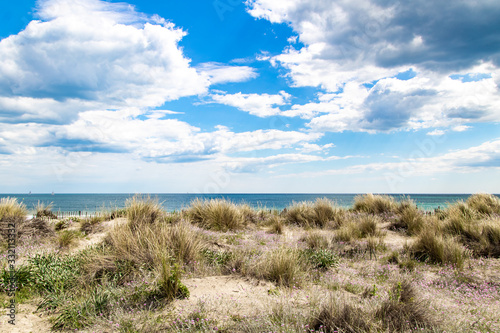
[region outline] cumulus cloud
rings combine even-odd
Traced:
[[[334,99],[315,101],[302,105],[294,105],[283,114],[292,117],[298,116],[310,120],[309,127],[323,131],[389,131],[403,129],[462,126],[470,122],[500,121],[499,105],[500,39],[498,34],[500,9],[498,4],[487,0],[471,2],[461,1],[452,3],[415,1],[405,2],[377,2],[365,0],[348,1],[302,0],[281,1],[269,0],[247,0],[247,10],[251,15],[277,23],[288,23],[298,35],[301,47],[289,46],[280,54],[268,58],[271,64],[285,68],[293,86],[310,86],[322,88],[328,94],[337,95]]]
[[[211,95],[212,100],[215,102],[235,107],[258,117],[265,117],[277,115],[281,113],[279,106],[282,106],[288,103],[291,95],[282,90],[279,94],[269,95],[271,94],[244,94],[240,93],[232,94],[215,94]]]
[[[78,112],[94,108],[145,107],[158,107],[166,101],[189,95],[204,93],[210,83],[209,76],[198,73],[196,69],[190,66],[190,61],[177,45],[186,33],[173,24],[158,17],[148,17],[135,11],[130,5],[92,0],[44,0],[39,2],[37,13],[39,20],[31,21],[23,31],[0,41],[0,108],[2,119],[8,118],[12,121],[42,121],[62,123],[75,119]]]

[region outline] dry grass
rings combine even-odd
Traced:
[[[278,249],[267,252],[256,268],[257,277],[259,276],[276,283],[280,286],[290,287],[294,286],[298,287],[303,285],[305,280],[305,272],[307,268],[306,264],[298,249],[283,247],[278,248]]]
[[[267,222],[269,226],[268,232],[281,235],[284,232],[285,228],[284,220],[281,216],[275,215],[271,215],[268,220]]]
[[[190,207],[187,211],[187,216],[194,222],[205,228],[220,231],[236,230],[244,227],[245,223],[245,216],[240,210],[238,206],[231,202],[221,199],[214,199],[202,201],[197,199],[192,202]]]
[[[314,203],[308,202],[293,203],[292,205],[285,210],[284,215],[285,219],[288,224],[292,224],[303,227],[321,227],[319,228],[331,227],[335,228],[341,226],[344,222],[346,218],[346,215],[344,210],[338,207],[331,201],[325,198],[318,198]]]
[[[454,238],[440,235],[435,232],[435,230],[428,229],[421,232],[410,248],[410,251],[416,259],[428,261],[432,263],[443,264],[451,264],[459,268],[463,266],[467,257],[467,252]]]
[[[134,197],[126,201],[126,214],[129,225],[136,226],[143,224],[152,224],[159,218],[164,214],[163,210],[161,205],[157,199],[153,199],[149,196],[143,197],[139,195],[135,195]]]
[[[316,318],[312,322],[312,327],[317,331],[323,331],[327,333],[340,332],[352,333],[371,332],[375,328],[368,313],[358,306],[354,305],[348,300],[330,296],[327,302],[323,304]]]
[[[391,224],[391,229],[401,229],[405,230],[407,234],[411,236],[416,235],[423,229],[424,225],[424,217],[423,212],[419,210],[413,201],[402,201],[398,210],[398,217],[396,221]]]
[[[0,220],[6,218],[13,217],[26,218],[27,210],[24,204],[18,202],[16,198],[7,197],[0,199]]]
[[[151,267],[159,267],[163,259],[166,254],[178,261],[179,263],[186,264],[199,258],[201,252],[205,247],[205,243],[201,235],[195,230],[193,226],[184,222],[171,225],[163,223],[143,224],[133,227],[129,223],[115,227],[109,234],[106,240],[114,250],[116,257],[130,261],[140,265],[145,264]]]
[[[329,247],[330,243],[328,239],[321,231],[318,230],[308,231],[307,233],[302,239],[306,244],[308,248],[313,249],[325,249]]]
[[[36,213],[35,217],[40,218],[46,217],[52,219],[57,219],[57,215],[52,212],[52,207],[53,209],[52,203],[48,204],[45,204],[39,201],[38,202],[36,208],[35,206]]]
[[[299,203],[293,203],[292,206],[288,207],[284,213],[284,217],[287,224],[291,224],[303,227],[311,227],[315,225],[314,221],[316,213],[314,209],[311,205],[306,202]]]
[[[385,300],[375,314],[375,317],[381,320],[384,331],[393,332],[404,332],[414,330],[415,328],[426,329],[430,329],[437,328],[437,322],[430,310],[428,305],[419,298],[413,285],[407,279],[402,282],[398,282],[391,290],[389,299]]]
[[[500,214],[500,199],[494,195],[481,193],[479,194],[475,194],[471,196],[467,199],[466,204],[471,208],[481,214],[485,214],[489,215],[494,214]]]
[[[394,198],[390,196],[384,195],[379,195],[368,194],[364,195],[356,196],[354,200],[354,205],[353,207],[354,211],[362,212],[372,214],[380,214],[394,212],[397,208],[397,204]]]

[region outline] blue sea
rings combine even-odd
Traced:
[[[325,194],[321,193],[311,194],[199,194],[170,194],[160,193],[158,194],[143,194],[159,200],[166,211],[178,211],[189,206],[191,202],[197,198],[202,199],[223,198],[238,204],[245,203],[255,208],[277,209],[281,210],[294,202],[309,201],[314,201],[318,198],[327,198],[334,201],[338,206],[351,207],[357,194]],[[52,210],[62,212],[87,212],[91,213],[125,207],[126,200],[134,196],[134,194],[123,193],[115,194],[1,194],[0,197],[14,197],[24,204],[32,214],[37,203],[52,204]],[[430,211],[439,207],[443,208],[457,201],[466,200],[471,194],[389,194],[399,200],[407,196],[414,200],[421,209]]]

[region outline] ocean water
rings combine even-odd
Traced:
[[[294,202],[309,201],[314,201],[318,198],[327,198],[334,201],[338,206],[351,207],[357,194],[324,194],[320,193],[314,194],[247,194],[166,194],[148,194],[153,198],[157,198],[166,211],[178,211],[189,206],[190,202],[197,198],[202,199],[223,198],[238,204],[245,203],[255,208],[263,207],[281,210]],[[14,197],[24,204],[32,214],[37,203],[52,204],[52,211],[91,213],[125,207],[126,200],[134,196],[134,194],[59,194],[0,194],[0,198],[5,197]],[[443,208],[459,200],[466,200],[471,194],[389,194],[399,200],[407,196],[414,200],[420,209],[430,211],[439,207]]]

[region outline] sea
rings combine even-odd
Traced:
[[[326,193],[294,194],[266,193],[258,194],[254,193],[242,194],[201,194],[179,193],[162,193],[140,194],[128,193],[100,194],[62,194],[58,193],[48,194],[0,194],[0,198],[9,197],[17,198],[18,202],[22,202],[31,214],[35,211],[35,208],[39,202],[46,205],[51,204],[53,212],[78,212],[82,214],[108,211],[125,207],[127,201],[135,195],[148,196],[159,201],[166,211],[179,211],[188,207],[193,200],[199,199],[203,200],[219,198],[228,200],[237,204],[247,204],[254,208],[276,209],[281,210],[297,202],[314,201],[318,198],[326,198],[332,200],[338,206],[347,208],[353,205],[355,197],[361,194],[332,194]],[[445,208],[449,205],[461,200],[465,201],[471,194],[387,194],[399,201],[407,197],[413,200],[420,209],[427,211],[432,211],[438,208]]]

